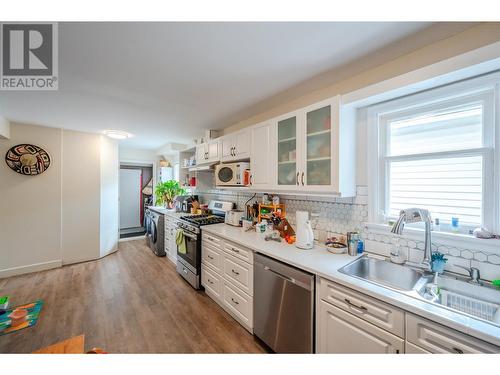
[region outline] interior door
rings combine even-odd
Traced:
[[[295,113],[294,115],[285,116],[277,120],[277,176],[277,186],[289,190],[298,189],[300,183],[299,160],[298,156],[300,155],[298,137],[298,125],[299,121],[298,117]]]
[[[140,218],[142,194],[141,190],[142,180],[142,171],[137,169],[120,169],[120,229],[129,228],[133,228],[142,226]]]

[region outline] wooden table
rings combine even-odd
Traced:
[[[84,335],[79,335],[43,348],[33,352],[33,353],[38,354],[84,354]]]

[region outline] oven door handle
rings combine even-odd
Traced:
[[[184,236],[185,236],[194,240],[197,240],[197,237],[193,235],[189,234],[188,234],[184,231],[182,231]]]

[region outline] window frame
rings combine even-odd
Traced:
[[[367,144],[369,223],[384,224],[388,218],[384,215],[387,211],[389,202],[389,165],[391,161],[400,160],[420,160],[424,158],[449,157],[480,155],[483,159],[482,204],[482,226],[498,233],[500,212],[498,205],[500,196],[498,164],[500,160],[499,124],[500,104],[499,96],[500,72],[470,79],[396,99],[374,105],[367,108],[368,140]],[[483,103],[483,115],[482,146],[474,149],[457,150],[393,156],[387,156],[389,138],[388,125],[395,118],[399,119],[420,113],[437,112],[444,109],[472,102],[478,102]],[[462,226],[462,230],[473,229],[466,226]]]

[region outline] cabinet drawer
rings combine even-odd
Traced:
[[[408,354],[431,354],[430,352],[422,348],[407,341],[405,343],[405,353]]]
[[[439,324],[411,314],[406,314],[407,334],[407,341],[420,347],[432,353],[453,353],[457,354],[468,353],[500,353],[500,347],[488,343]]]
[[[347,354],[354,353],[365,354],[380,353],[403,353],[404,345],[404,340],[354,315],[323,301],[319,301],[318,322],[319,325],[317,329],[318,339],[318,353],[343,353]]]
[[[223,257],[223,269],[224,277],[226,278],[236,286],[242,290],[250,295],[253,295],[253,265],[250,265],[231,255],[225,253]]]
[[[213,246],[221,249],[223,248],[222,243],[223,241],[219,238],[206,233],[203,233],[203,230],[202,232],[202,241],[205,241]]]
[[[207,292],[209,292],[211,297],[214,298],[219,302],[221,301],[221,294],[222,284],[220,276],[219,276],[208,267],[202,264],[201,275],[201,282]]]
[[[253,264],[253,251],[232,243],[230,242],[225,242],[224,247],[225,252],[235,257],[251,264]]]
[[[325,279],[321,279],[320,284],[320,298],[325,301],[330,303],[386,330],[400,337],[404,337],[404,312],[398,308],[353,290],[335,283],[329,281]]]
[[[223,305],[228,312],[235,317],[238,321],[251,330],[253,326],[253,301],[251,297],[245,293],[239,290],[233,286],[226,280],[222,280],[222,295]]]
[[[207,242],[202,245],[202,262],[209,265],[219,273],[222,273],[223,258],[222,251],[208,244]]]

